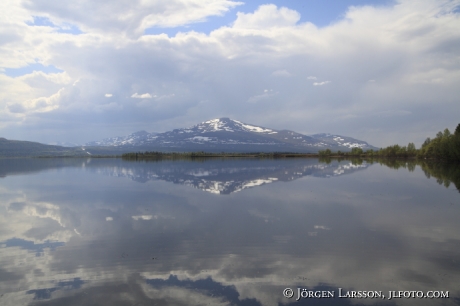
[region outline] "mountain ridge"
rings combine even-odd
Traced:
[[[311,135],[305,135],[289,130],[278,130],[246,123],[225,117],[201,122],[188,128],[182,128],[160,133],[150,133],[143,131],[136,132],[127,136],[106,138],[105,140],[88,142],[85,146],[97,147],[102,146],[124,148],[150,147],[160,150],[164,149],[186,151],[232,151],[236,152],[249,151],[293,151],[314,153],[326,149],[348,151],[355,147],[365,150],[378,148],[367,143],[367,142],[346,136],[323,133]]]

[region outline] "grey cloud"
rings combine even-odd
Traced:
[[[9,111],[13,113],[24,113],[26,111],[24,107],[20,104],[14,103],[16,104],[11,104],[7,106]]]
[[[4,45],[17,41],[19,41],[21,38],[20,34],[8,32],[7,30],[11,30],[9,29],[2,29],[2,32],[0,32],[0,45]]]

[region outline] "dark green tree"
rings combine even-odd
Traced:
[[[460,123],[459,123],[456,128],[454,134],[456,136],[460,136]]]

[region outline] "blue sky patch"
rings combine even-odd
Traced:
[[[40,256],[43,252],[45,248],[49,248],[50,250],[54,250],[58,247],[62,246],[65,244],[62,242],[52,242],[48,240],[43,243],[36,244],[32,241],[30,241],[18,238],[11,238],[1,243],[5,244],[5,247],[20,247],[20,248],[36,252],[36,256]]]
[[[26,22],[27,25],[32,26],[45,26],[55,28],[57,33],[65,33],[69,34],[78,35],[84,33],[75,25],[65,23],[61,26],[59,26],[53,23],[48,17],[40,16],[33,16],[34,21],[32,22]]]
[[[350,6],[363,6],[367,5],[380,6],[390,6],[395,4],[395,0],[351,0],[347,1],[337,0],[331,0],[327,1],[321,0],[311,0],[307,1],[299,0],[292,0],[288,2],[282,1],[273,1],[269,2],[262,0],[247,1],[243,4],[232,9],[222,16],[215,16],[209,17],[204,21],[195,23],[185,26],[167,28],[159,27],[155,27],[149,28],[144,31],[144,35],[151,35],[166,34],[170,37],[174,36],[179,32],[186,32],[193,31],[208,34],[214,30],[224,26],[231,26],[236,19],[238,12],[246,13],[253,13],[257,10],[259,6],[270,3],[275,4],[278,8],[285,7],[297,11],[301,16],[299,23],[311,22],[318,27],[324,27],[329,25],[342,19]]]
[[[67,281],[58,282],[56,287],[50,288],[31,290],[27,291],[26,294],[33,294],[34,296],[34,300],[42,300],[51,299],[52,297],[52,293],[55,291],[62,289],[67,290],[76,289],[80,289],[81,287],[85,282],[86,281],[83,281],[79,278],[74,278],[73,280]]]
[[[46,66],[45,66],[39,63],[35,63],[33,64],[29,64],[28,66],[17,68],[6,68],[4,69],[4,73],[8,76],[13,77],[17,77],[29,74],[33,72],[34,71],[41,71],[47,74],[52,73],[61,73],[65,71],[60,69],[52,65]]]
[[[203,279],[192,281],[194,280],[179,280],[176,275],[171,275],[167,280],[159,279],[147,279],[146,283],[156,288],[161,288],[169,286],[175,286],[189,289],[190,290],[201,290],[206,291],[213,296],[220,297],[225,297],[225,299],[235,305],[254,306],[261,306],[260,302],[259,302],[254,299],[249,299],[247,298],[240,300],[239,294],[240,295],[234,286],[225,286],[220,283],[215,281],[210,277]]]

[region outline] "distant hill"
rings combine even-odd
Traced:
[[[42,144],[37,142],[24,141],[12,140],[8,140],[4,138],[0,138],[0,157],[18,157],[41,156],[87,156],[89,155],[86,151],[81,148],[74,147],[74,148]]]
[[[81,144],[77,143],[63,141],[60,141],[56,142],[46,143],[49,145],[57,146],[68,147],[81,147]]]
[[[350,151],[353,147],[358,147],[364,150],[373,149],[378,149],[364,141],[345,136],[326,134],[317,134],[309,136],[287,130],[277,130],[245,123],[228,118],[220,118],[203,122],[189,128],[183,128],[161,133],[150,133],[143,131],[137,132],[127,136],[109,138],[102,140],[89,142],[84,146],[95,147],[101,146],[110,147],[116,147],[120,150],[140,151],[144,150],[173,151],[240,152],[309,152],[314,153],[328,148],[334,151]]]

